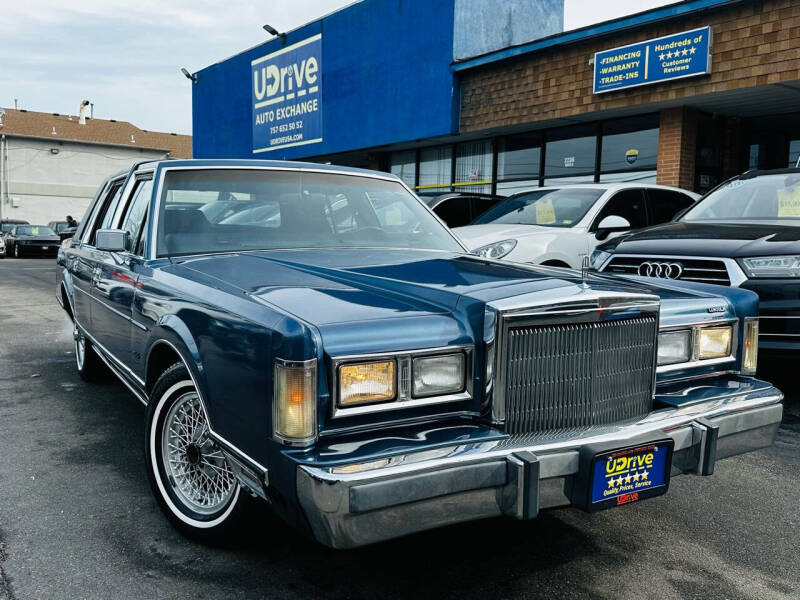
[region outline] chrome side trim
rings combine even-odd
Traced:
[[[730,281],[730,287],[738,287],[743,283],[749,279],[737,262],[733,259],[722,257],[694,256],[681,255],[653,254],[643,254],[611,253],[597,270],[603,273],[610,261],[616,258],[670,259],[699,260],[719,261],[725,265]],[[615,273],[612,275],[623,276],[633,276]]]
[[[119,370],[110,360],[105,357],[103,353],[94,350],[94,344],[92,349],[93,349],[99,358],[104,362],[111,372],[115,374],[120,381],[127,387],[144,406],[148,406],[148,402],[144,396],[130,384]],[[84,332],[84,335],[89,335]]]
[[[148,328],[144,325],[133,319],[132,317],[125,314],[114,307],[111,306],[102,300],[93,295],[78,287],[74,288],[86,295],[91,299],[99,303],[109,310],[113,312],[119,316],[125,319],[135,326],[144,331],[148,331]]]
[[[82,327],[81,328],[85,335],[89,338],[93,345],[99,348],[104,353],[126,373],[135,381],[141,385],[144,390],[145,385],[145,381],[139,377],[126,365],[112,353],[109,351]]]

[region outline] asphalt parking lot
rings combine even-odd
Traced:
[[[143,408],[120,383],[86,385],[75,372],[69,321],[54,299],[55,265],[51,259],[0,260],[0,600],[51,598],[407,598],[799,598],[800,589],[800,391],[786,388],[792,369],[790,362],[770,360],[771,376],[788,393],[787,412],[774,447],[718,463],[714,477],[683,477],[673,480],[668,495],[636,505],[592,515],[573,510],[548,511],[535,521],[491,520],[452,527],[352,551],[332,551],[303,538],[265,513],[251,528],[249,536],[219,549],[199,545],[178,535],[161,514],[147,484],[142,447]]]

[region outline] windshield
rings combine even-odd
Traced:
[[[680,220],[689,222],[700,221],[741,221],[764,220],[793,220],[800,219],[800,174],[776,174],[759,176],[751,179],[730,181],[709,194],[685,214]]]
[[[45,226],[28,225],[24,226],[18,226],[16,229],[16,236],[40,236],[55,235],[54,231],[50,228]]]
[[[593,188],[560,188],[558,189],[545,189],[517,194],[498,204],[475,220],[472,224],[510,224],[539,225],[557,227],[571,227],[580,221],[605,190]]]
[[[157,238],[158,256],[295,248],[334,248],[349,247],[423,249],[465,252],[445,227],[410,193],[400,183],[374,178],[349,175],[273,170],[240,170],[204,169],[167,171],[159,211]]]

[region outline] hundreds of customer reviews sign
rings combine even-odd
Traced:
[[[711,73],[711,27],[705,27],[697,29],[595,53],[594,58],[594,78],[593,93],[601,93],[682,78],[707,74]]]
[[[253,116],[253,154],[260,153],[301,145],[322,142],[321,62],[322,35],[318,34],[251,61]]]

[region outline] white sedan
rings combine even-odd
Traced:
[[[678,213],[689,207],[699,198],[698,194],[665,185],[632,183],[592,184],[540,187],[512,195],[476,219],[472,225],[457,228],[453,230],[473,253],[490,258],[554,266],[581,268],[583,257],[591,254],[595,247],[610,236],[625,231],[670,221]]]

